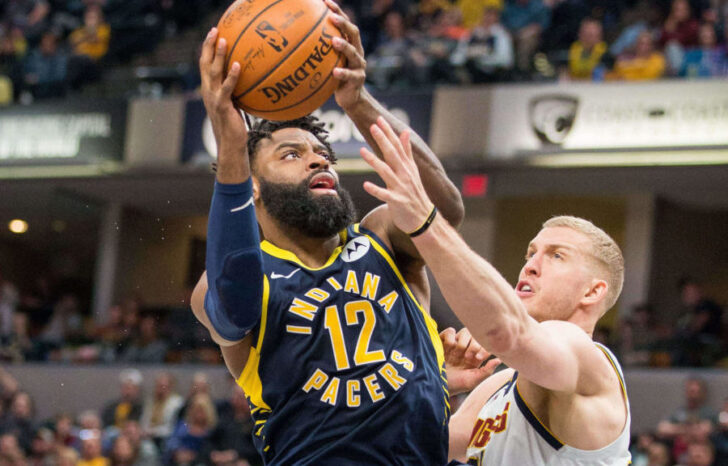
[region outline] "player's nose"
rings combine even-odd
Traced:
[[[328,169],[330,165],[328,158],[320,154],[316,153],[310,153],[309,156],[309,162],[308,166],[310,170]]]
[[[540,276],[540,256],[537,254],[535,254],[529,258],[523,268],[523,271],[526,276]]]

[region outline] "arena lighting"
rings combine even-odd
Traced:
[[[728,164],[728,151],[723,150],[707,151],[645,152],[626,152],[592,153],[584,152],[555,154],[532,156],[526,159],[525,163],[530,166],[558,168],[563,167],[598,167],[621,166],[685,166],[718,165]]]
[[[27,232],[28,228],[28,223],[21,219],[14,219],[9,222],[8,227],[11,232],[17,234],[23,234]]]

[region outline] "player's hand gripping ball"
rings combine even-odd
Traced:
[[[307,115],[318,108],[333,94],[339,83],[333,76],[332,72],[335,67],[345,67],[345,58],[333,46],[332,39],[343,35],[330,19],[332,13],[323,0],[237,0],[227,10],[218,24],[219,36],[227,41],[226,73],[236,60],[241,65],[241,74],[233,94],[233,102],[244,111],[261,118],[272,120],[291,120]]]

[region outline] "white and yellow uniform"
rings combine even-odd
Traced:
[[[481,410],[472,432],[467,451],[467,465],[488,466],[492,465],[519,466],[541,465],[548,466],[623,466],[631,463],[631,456],[629,452],[630,428],[631,419],[622,370],[613,354],[603,345],[597,344],[607,357],[617,373],[620,380],[628,411],[626,423],[618,438],[609,445],[597,450],[582,450],[566,445],[558,439],[541,423],[530,409],[519,393],[517,385],[518,372],[514,373],[512,379],[493,394]]]

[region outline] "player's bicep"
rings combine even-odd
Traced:
[[[201,277],[195,287],[192,294],[190,303],[194,314],[198,321],[205,326],[210,333],[211,337],[214,342],[222,347],[230,347],[236,345],[241,342],[241,340],[235,341],[228,340],[219,335],[210,321],[205,308],[205,297],[208,290],[207,273],[204,271]]]
[[[585,331],[570,322],[556,321],[547,321],[539,323],[531,321],[529,328],[519,336],[517,344],[505,355],[498,355],[504,363],[518,371],[520,377],[549,390],[566,393],[578,393],[582,395],[592,395],[599,390],[600,374],[611,369],[604,364],[605,359],[599,350]]]

